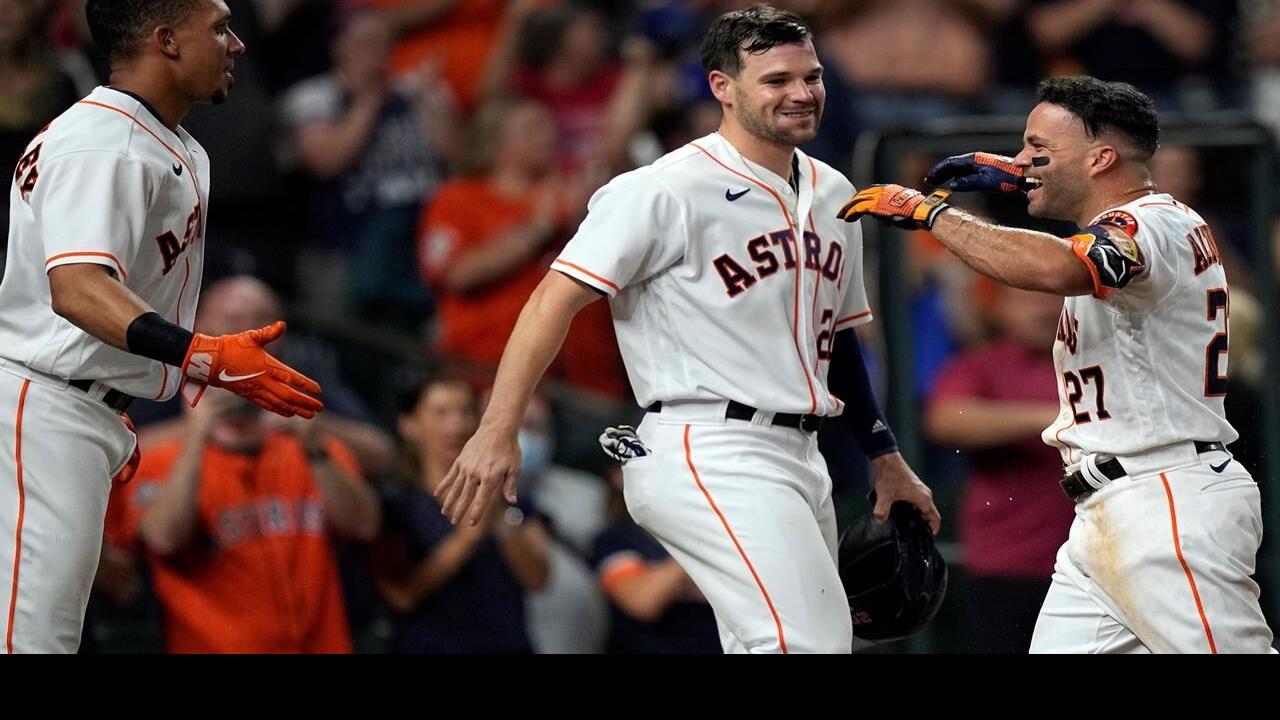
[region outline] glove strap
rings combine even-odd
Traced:
[[[923,228],[931,230],[938,216],[946,209],[951,207],[946,201],[951,193],[947,190],[939,188],[933,191],[921,204],[921,208],[925,213],[923,221]]]

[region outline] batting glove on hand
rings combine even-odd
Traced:
[[[631,459],[650,455],[651,451],[641,441],[632,426],[624,425],[617,427],[607,427],[598,439],[603,451],[611,458],[623,464]]]
[[[939,188],[927,196],[916,190],[894,184],[870,185],[855,194],[836,216],[847,222],[854,222],[866,214],[893,225],[907,229],[930,229],[937,216],[950,205],[945,202],[950,192]]]
[[[216,337],[200,334],[195,335],[182,366],[183,375],[200,387],[190,400],[192,407],[198,402],[205,385],[225,388],[265,409],[286,417],[299,415],[309,419],[324,408],[323,402],[312,396],[322,392],[319,384],[277,360],[262,348],[283,334],[287,324],[278,321],[267,327]]]
[[[980,191],[997,193],[1026,192],[1032,188],[1034,181],[1026,177],[1023,168],[1016,166],[1011,157],[982,152],[976,152],[947,158],[933,166],[925,177],[927,186],[944,186],[954,192]]]

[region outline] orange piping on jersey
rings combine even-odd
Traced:
[[[18,494],[18,505],[16,527],[16,535],[10,600],[6,636],[6,653],[13,654],[13,631],[18,593],[20,562],[22,547],[22,536],[25,508],[25,493],[22,462],[22,422],[26,395],[31,381],[25,378],[20,391],[16,415],[15,459]]]
[[[190,269],[189,256],[184,256],[184,281],[177,299],[175,314],[174,324],[181,325],[181,302],[189,281]],[[163,395],[167,387],[167,374],[168,376],[167,364],[161,362],[162,374],[162,381],[160,389],[154,399],[159,400]]]
[[[582,267],[570,262],[558,258],[553,261],[553,264],[561,264],[578,271],[612,288],[616,291],[620,291],[621,288],[616,284],[603,277],[589,271]]]
[[[717,515],[753,578],[763,597],[776,625],[780,649],[783,654],[787,654],[787,650],[782,623],[769,595],[762,581],[724,516],[701,481],[692,459],[690,440],[690,425],[685,425],[684,434],[684,443],[687,463],[695,482],[713,511]]]
[[[162,374],[162,379],[161,388],[153,399],[159,401],[163,395],[167,386],[167,376],[168,372],[166,363],[161,362]]]
[[[813,309],[811,311],[811,318],[815,316],[818,293],[822,278],[822,259],[818,258],[818,266],[815,281]],[[817,170],[812,158],[805,156],[811,171],[811,189],[816,200],[817,178]],[[810,230],[816,234],[815,225],[812,214],[812,209],[808,214],[808,223]],[[813,373],[814,378],[818,377],[818,366],[820,361],[817,357],[817,353],[815,350],[815,361]],[[816,396],[811,405],[811,412],[816,412]],[[829,397],[835,399],[839,408],[839,400],[828,391]],[[812,384],[810,384],[811,397],[814,396]],[[835,334],[835,326],[833,322],[831,332]]]
[[[1174,498],[1165,473],[1160,474],[1168,502],[1171,521],[1172,536],[1176,556],[1184,571],[1194,599],[1195,603],[1207,640],[1211,654],[1217,654],[1216,646],[1194,577],[1190,568],[1184,557],[1180,543]]]
[[[1068,464],[1074,464],[1073,453],[1071,447],[1061,441],[1060,437],[1061,433],[1075,425],[1074,413],[1072,413],[1070,422],[1065,426],[1056,431],[1054,437],[1055,441],[1068,451]],[[1060,396],[1060,404],[1062,400]]]
[[[871,315],[872,310],[868,309],[868,310],[849,316],[843,317],[836,320],[833,327],[837,327],[841,324],[855,320]]]
[[[120,273],[122,282],[127,281],[127,274],[120,260],[110,253],[95,251],[80,251],[76,252],[61,253],[48,258],[45,262],[46,268],[51,263],[64,258],[69,257],[88,256],[109,258],[116,266]]]
[[[811,407],[809,413],[816,412],[816,397],[811,376],[805,365],[798,338],[798,305],[800,297],[800,287],[803,275],[804,263],[801,254],[801,238],[796,238],[796,262],[794,267],[796,275],[794,286],[793,307],[793,343],[795,347],[802,371],[805,377],[811,399]]]
[[[706,150],[696,143],[688,143],[697,149],[718,165],[738,177],[754,184],[766,191],[775,199],[779,206],[789,227],[795,229],[796,223],[792,221],[790,214],[784,202],[775,190],[759,180],[741,173],[726,165]]]
[[[798,338],[798,314],[799,290],[803,275],[803,257],[800,252],[803,238],[796,235],[795,240],[796,261],[795,265],[796,279],[793,301],[793,340],[802,371],[805,377],[811,399],[810,413],[816,412],[816,396],[811,375],[804,361]],[[726,165],[696,143],[688,143],[697,149],[718,165],[733,174],[760,187],[770,194],[778,204],[793,235],[798,231],[797,223],[793,222],[784,202],[775,190],[757,179],[743,174]]]
[[[76,104],[85,104],[99,107],[113,111],[127,117],[150,135],[158,142],[186,168],[196,192],[198,203],[200,200],[199,187],[193,171],[185,158],[175,151],[157,135],[134,116],[116,107],[90,100],[81,100]]]
[[[819,256],[816,260],[817,268],[815,279],[813,297],[811,305],[811,313],[810,317],[811,321],[819,318],[817,311],[817,302],[822,279],[822,260]],[[813,374],[816,379],[821,361],[818,356],[818,352],[815,351],[815,359],[813,369]],[[808,214],[809,226],[811,230],[813,226],[812,212]],[[816,411],[816,403],[815,403],[811,412]],[[822,328],[818,328],[819,335]],[[831,331],[834,333],[834,324]],[[807,256],[807,244],[805,250]]]

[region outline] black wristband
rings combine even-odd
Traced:
[[[148,312],[139,316],[132,321],[126,332],[126,342],[129,352],[175,366],[180,367],[183,363],[194,336],[192,332],[165,320],[157,312]]]
[[[832,360],[828,369],[828,385],[832,393],[844,400],[846,405],[841,417],[868,459],[872,459],[897,450],[897,441],[886,419],[879,408],[872,389],[859,342],[855,331],[850,328],[836,333],[831,356]]]

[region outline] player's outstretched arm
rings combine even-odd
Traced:
[[[986,222],[950,206],[936,218],[932,230],[935,237],[954,254],[975,270],[1001,283],[1025,290],[1044,292],[1065,296],[1087,295],[1094,292],[1094,284],[1088,269],[1074,254],[1071,241],[1041,232],[1000,226]]]
[[[54,311],[89,334],[116,348],[181,368],[183,374],[200,386],[223,387],[279,415],[312,417],[325,406],[315,396],[322,390],[317,383],[272,357],[262,347],[282,335],[286,324],[279,322],[265,328],[216,337],[193,333],[164,319],[116,278],[107,266],[88,263],[78,263],[54,267],[49,272],[51,303]]]
[[[520,455],[516,439],[518,430],[535,387],[561,348],[573,318],[582,308],[601,297],[599,292],[555,270],[548,272],[525,305],[504,350],[489,403],[478,428],[435,491],[435,496],[441,500],[443,511],[455,524],[463,520],[473,526],[480,521],[496,490],[501,486],[509,503],[516,501],[516,483],[520,468]]]
[[[870,185],[857,192],[836,215],[847,222],[854,222],[866,215],[902,228],[928,230],[953,253],[974,269],[1004,284],[1023,289],[1067,296],[1091,294],[1095,288],[1090,270],[1075,255],[1072,242],[1046,233],[999,226],[985,222],[948,204],[949,191],[940,188],[927,196],[913,189],[894,184]]]

